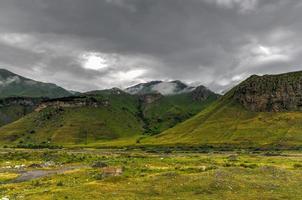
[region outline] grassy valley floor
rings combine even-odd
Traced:
[[[98,150],[94,149],[82,150],[22,150],[2,149],[0,159],[0,198],[29,200],[78,199],[189,199],[263,199],[302,199],[301,195],[302,187],[302,152],[249,152],[245,151],[231,152],[214,152],[204,153],[196,152],[143,150]]]

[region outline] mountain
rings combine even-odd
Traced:
[[[67,96],[73,95],[70,92],[54,84],[48,83],[44,83],[36,81],[20,76],[9,71],[5,69],[0,69],[0,98],[21,96],[24,97],[44,97],[55,98]]]
[[[39,104],[44,99],[40,98],[20,97],[7,97],[9,98],[0,99],[0,126],[2,126],[10,123],[17,120],[26,115],[32,112]]]
[[[191,87],[185,84],[178,80],[174,81],[167,82],[159,81],[153,81],[145,83],[142,83],[125,89],[126,92],[132,94],[141,94],[156,93],[160,93],[163,95],[172,95],[176,94],[185,93],[189,92],[195,89],[194,87]]]
[[[262,111],[265,112],[296,111],[302,111],[302,71],[300,72],[293,72],[284,74],[276,75],[270,75],[258,76],[254,75],[235,88],[233,100],[234,99],[241,103],[246,109],[253,111],[260,112]]]
[[[218,95],[206,89],[193,92],[164,96],[158,93],[153,93],[138,95],[131,95],[117,88],[113,89],[87,92],[77,96],[53,99],[45,99],[37,106],[33,112],[12,123],[0,128],[0,143],[20,145],[35,144],[59,144],[68,145],[99,144],[104,142],[121,141],[131,141],[132,145],[139,137],[157,134],[189,118],[203,109],[208,105],[217,99]]]
[[[115,90],[107,90],[99,93],[92,92],[85,95],[46,100],[39,105],[34,111],[19,120],[5,126],[0,129],[0,137],[2,142],[18,144],[54,144],[85,144],[105,140],[112,140],[122,138],[131,138],[142,133],[142,121],[137,117],[138,109],[138,99],[126,93],[116,93]]]
[[[277,148],[299,148],[302,144],[302,103],[302,71],[300,72],[294,72],[276,75],[252,76],[234,88],[217,101],[190,119],[171,128],[158,135],[141,141],[143,144],[164,145],[203,145],[225,147],[242,147],[246,148],[250,147]]]
[[[145,128],[147,133],[152,135],[157,134],[169,128],[173,127],[177,124],[186,120],[193,116],[205,108],[217,99],[220,96],[202,86],[201,86],[190,92],[182,93],[171,95],[167,95],[165,96],[159,93],[151,93],[147,94],[139,95],[141,109],[141,115],[145,122]]]

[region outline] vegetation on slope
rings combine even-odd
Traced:
[[[98,107],[88,106],[75,106],[71,105],[66,107],[53,107],[51,106],[38,112],[34,112],[15,122],[1,128],[0,131],[0,139],[2,143],[15,144],[23,145],[24,144],[38,144],[42,143],[61,144],[85,144],[98,141],[116,139],[124,137],[133,137],[142,133],[142,123],[136,116],[136,99],[127,94],[104,94],[91,95],[84,98],[93,98],[98,102],[103,103],[109,101],[107,105],[102,105]],[[117,97],[120,95],[125,95],[124,98]]]
[[[213,93],[210,96],[203,100],[194,100],[192,97],[192,93],[184,93],[180,94],[165,96],[150,104],[143,104],[142,107],[143,116],[146,122],[146,132],[149,134],[154,135],[158,134],[167,129],[173,127],[177,124],[186,120],[193,116],[205,108],[210,104],[217,99],[217,95]]]
[[[0,69],[0,98],[16,96],[21,97],[45,97],[54,98],[68,96],[72,95],[70,92],[54,84],[48,83],[44,83],[25,78],[9,71],[4,69]]]
[[[12,97],[8,98],[0,99],[0,126],[2,126],[10,123],[17,120],[26,115],[32,112],[36,107],[42,100],[41,98],[18,97],[17,97]]]
[[[280,87],[295,87],[295,85],[299,85],[302,75],[301,71],[282,75],[266,76],[260,78],[266,80],[259,82],[259,76],[253,76],[234,88],[219,100],[192,118],[158,135],[141,141],[144,144],[169,145],[173,144],[190,145],[236,146],[237,147],[270,147],[291,148],[300,147],[302,143],[302,112],[287,110],[280,112],[258,112],[247,109],[238,96],[242,97],[245,95],[262,93],[257,89],[262,88],[257,83],[262,84],[266,85],[265,89],[272,92],[280,90]],[[282,101],[287,102],[287,99],[293,98],[285,89],[283,95]],[[258,101],[260,106],[263,101],[263,96],[254,95],[254,103]],[[272,89],[268,89],[268,84],[272,85]],[[264,96],[271,96],[269,92]],[[277,83],[271,83],[272,80]],[[254,91],[253,93],[246,91]],[[299,96],[294,97],[299,99]],[[281,103],[282,106],[286,103]],[[289,79],[289,86],[287,84]],[[280,105],[280,101],[277,104]],[[255,88],[250,87],[255,86]]]
[[[173,126],[197,113],[217,98],[215,94],[211,95],[203,100],[193,100],[191,93],[167,96],[162,96],[154,101],[142,101],[141,96],[133,95],[128,94],[115,88],[110,90],[96,91],[89,92],[80,96],[76,96],[63,98],[46,100],[40,104],[36,111],[15,122],[1,128],[0,131],[0,138],[2,145],[7,144],[12,144],[20,146],[45,145],[51,144],[58,145],[93,145],[97,146],[106,142],[110,142],[115,141],[122,144],[132,144],[139,143],[140,138],[156,134]]]

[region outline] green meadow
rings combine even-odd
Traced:
[[[124,149],[108,150],[104,149],[52,150],[18,150],[2,149],[0,160],[0,198],[30,200],[39,200],[70,199],[74,200],[91,199],[210,199],[232,199],[237,200],[260,199],[264,200],[279,199],[302,199],[301,193],[302,189],[302,153],[298,151],[276,151],[272,152],[266,151],[248,151],[244,150],[228,152],[222,151],[190,151],[182,149],[175,150],[167,149],[142,149]]]

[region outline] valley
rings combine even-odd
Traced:
[[[11,96],[0,99],[0,196],[1,200],[68,199],[182,199],[258,199],[261,192],[261,199],[300,199],[302,175],[302,138],[301,90],[302,72],[293,72],[279,75],[252,76],[235,87],[222,96],[215,93],[203,86],[191,87],[179,81],[166,82],[158,81],[137,85],[123,90],[115,88],[55,97],[43,96]]]
[[[302,0],[0,0],[0,200],[302,200]]]
[[[0,145],[19,147],[84,146],[95,147],[104,145],[109,146],[119,144],[118,146],[127,145],[134,145],[139,142],[141,138],[156,135],[191,117],[207,107],[220,96],[202,86],[194,88],[184,89],[189,87],[179,81],[171,83],[163,83],[172,93],[174,88],[180,88],[185,91],[179,91],[175,89],[175,93],[167,95],[163,95],[157,91],[152,91],[149,87],[148,92],[139,94],[130,94],[120,89],[116,88],[105,90],[92,91],[79,94],[53,98],[43,96],[37,97],[32,96],[28,97],[15,97],[18,101],[14,100],[11,96],[3,99],[2,112],[0,109],[0,116],[3,116],[2,124],[7,126],[0,127]],[[10,110],[9,114],[6,110]]]

